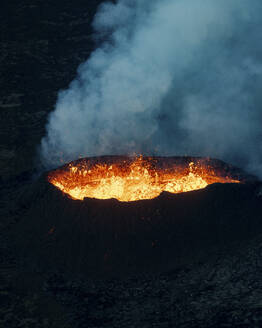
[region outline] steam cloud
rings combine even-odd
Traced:
[[[68,89],[59,93],[55,110],[50,114],[47,126],[47,134],[42,140],[41,151],[43,161],[48,167],[60,164],[61,156],[65,162],[83,156],[135,153],[166,155],[187,155],[208,156],[223,159],[242,166],[262,175],[262,109],[262,0],[118,0],[115,4],[108,2],[100,6],[93,23],[96,36],[104,41],[79,68],[77,77],[70,85]]]

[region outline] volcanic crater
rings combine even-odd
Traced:
[[[203,158],[185,157],[144,157],[132,158],[125,156],[104,156],[77,160],[52,171],[45,173],[26,189],[20,200],[24,208],[24,214],[13,230],[14,239],[13,246],[19,254],[21,268],[46,272],[57,271],[69,274],[89,275],[94,277],[165,271],[205,258],[214,252],[240,240],[254,235],[262,225],[261,218],[262,203],[258,195],[260,183],[255,177],[247,174],[241,170],[219,160]],[[183,182],[193,183],[188,177],[202,179],[195,188],[178,187],[171,178],[171,172]],[[117,171],[117,192],[101,191],[101,180],[104,188],[107,182],[112,187]],[[147,183],[141,195],[141,187],[133,189],[136,182],[140,183],[141,173]],[[68,192],[69,186],[80,189],[76,197]],[[82,193],[87,184],[92,193]],[[110,197],[115,195],[121,190],[121,197]],[[127,177],[128,184],[122,184]],[[130,198],[131,191],[136,195]],[[161,188],[155,187],[156,181]],[[62,186],[56,186],[59,180]],[[98,190],[99,197],[95,197]],[[125,198],[126,191],[129,196]]]
[[[178,193],[201,189],[212,183],[237,183],[245,179],[239,172],[235,172],[233,168],[228,165],[208,159],[177,157],[168,158],[158,157],[144,157],[106,156],[102,158],[81,159],[67,164],[60,168],[49,173],[48,178],[49,182],[74,199],[94,198],[103,199],[115,198],[121,201],[132,201],[155,198],[165,191],[173,193]]]

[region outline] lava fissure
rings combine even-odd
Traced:
[[[84,160],[70,163],[63,167],[54,171],[50,172],[48,178],[49,182],[74,199],[82,200],[86,198],[108,199],[115,198],[121,201],[132,201],[155,198],[162,192],[178,193],[201,189],[212,183],[238,183],[239,181],[231,176],[214,169],[212,166],[201,163],[201,161],[192,161],[183,165],[175,163],[162,167],[157,159],[139,156],[132,160],[115,160],[108,163],[92,163],[92,161]]]

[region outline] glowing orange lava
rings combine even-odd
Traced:
[[[99,163],[92,165],[84,161],[76,165],[70,164],[65,168],[56,170],[50,173],[48,177],[49,182],[74,199],[82,200],[87,197],[89,198],[106,199],[115,198],[121,201],[131,201],[156,198],[161,192],[166,191],[172,193],[177,193],[186,192],[203,188],[210,184],[217,182],[224,183],[236,183],[240,181],[232,179],[228,176],[224,177],[215,173],[211,168],[199,166],[193,162],[184,167],[174,166],[167,168],[160,168],[155,165],[153,160],[141,156],[131,161],[121,161],[109,164],[105,163]]]

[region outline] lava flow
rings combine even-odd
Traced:
[[[156,198],[161,192],[166,191],[172,193],[177,193],[186,192],[203,188],[210,184],[218,182],[223,183],[238,183],[239,181],[228,176],[224,176],[216,172],[211,168],[205,165],[201,165],[192,161],[184,165],[172,165],[164,168],[158,165],[157,160],[148,157],[144,158],[142,156],[131,160],[125,160],[113,161],[113,163],[92,163],[92,161],[81,160],[76,163],[72,162],[61,168],[51,172],[48,177],[49,182],[74,199],[82,200],[87,197],[89,198],[106,199],[115,198],[124,202],[139,200]]]

